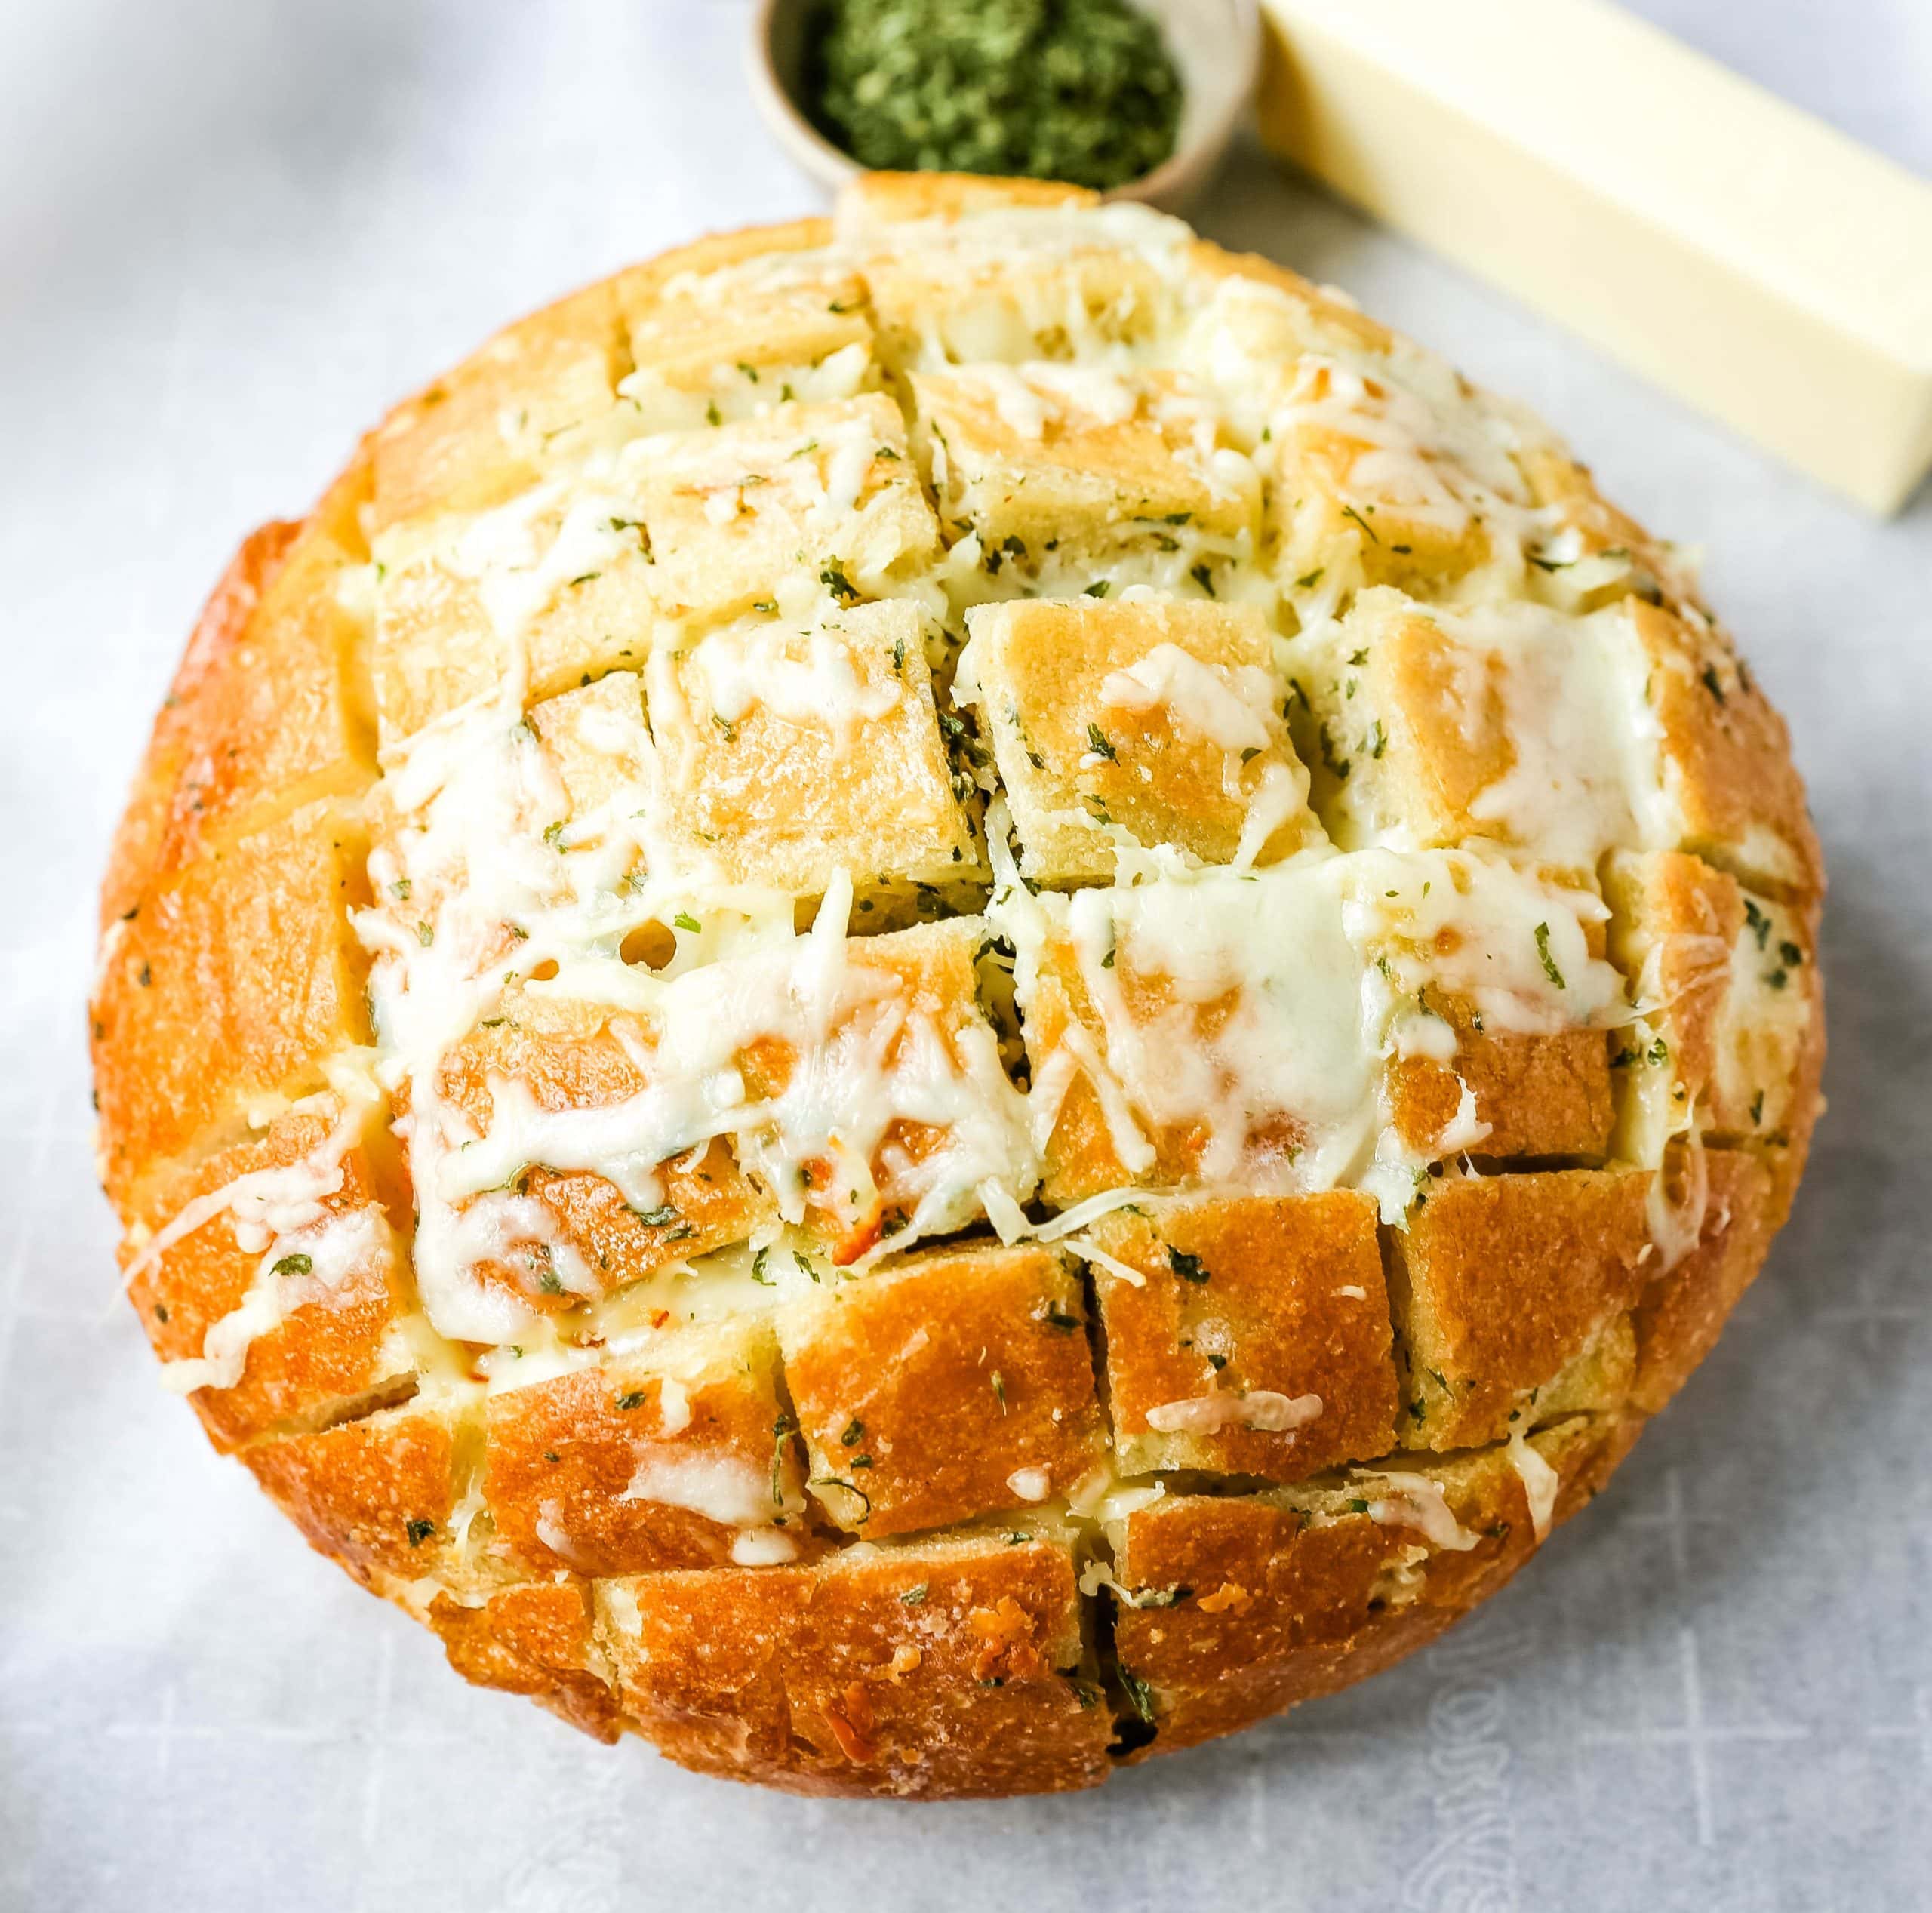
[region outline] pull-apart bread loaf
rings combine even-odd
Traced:
[[[1818,1103],[1820,857],[1784,730],[1678,557],[1614,509],[1547,431],[1330,293],[1149,212],[1036,184],[886,175],[860,181],[835,217],[709,240],[617,275],[512,328],[391,415],[308,518],[256,533],[211,600],[162,715],[108,874],[93,1032],[104,1183],[125,1223],[127,1287],[173,1385],[318,1548],[433,1629],[469,1679],[532,1696],[599,1737],[635,1729],[692,1767],[814,1792],[942,1796],[1074,1788],[1345,1685],[1424,1643],[1503,1582],[1598,1485],[1711,1345],[1788,1210]]]

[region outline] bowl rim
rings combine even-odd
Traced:
[[[1262,51],[1263,21],[1260,0],[1226,0],[1235,17],[1229,58],[1234,80],[1220,108],[1186,144],[1179,144],[1158,166],[1101,194],[1103,202],[1121,200],[1152,202],[1183,188],[1196,171],[1213,163],[1226,149],[1258,87]],[[755,103],[765,121],[799,165],[831,186],[868,171],[859,161],[822,134],[780,78],[771,47],[774,23],[780,7],[810,5],[811,0],[756,0],[748,20],[744,50],[747,75]]]

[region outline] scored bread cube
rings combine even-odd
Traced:
[[[328,803],[315,803],[210,853],[115,920],[103,942],[91,1016],[103,1177],[111,1196],[123,1203],[146,1169],[186,1150],[198,1135],[281,1090],[318,1088],[321,1062],[334,1053],[371,1041],[364,995],[366,967],[349,925],[348,911],[367,905],[366,844],[360,822]]]
[[[1581,618],[1527,604],[1424,609],[1396,592],[1374,591],[1303,650],[1295,680],[1309,703],[1316,798],[1341,844],[1447,844],[1485,837],[1553,863],[1589,869],[1611,848],[1685,848],[1736,872],[1752,886],[1801,901],[1819,890],[1819,856],[1783,725],[1720,635],[1632,596]]]
[[[360,654],[364,626],[339,595],[367,556],[355,519],[368,494],[368,466],[358,462],[303,524],[267,524],[247,540],[205,608],[156,720],[143,774],[117,835],[102,904],[103,924],[134,906],[147,888],[175,875],[217,840],[266,824],[277,812],[325,796],[361,790],[375,777],[374,721]]]
[[[1586,1498],[1604,1446],[1604,1428],[1581,1416],[1528,1437],[1527,1446],[1549,1474],[1540,1490],[1554,1500],[1540,1506],[1507,1449],[1417,1465],[1390,1475],[1361,1471],[1337,1487],[1305,1487],[1232,1497],[1171,1494],[1111,1524],[1119,1595],[1114,1638],[1123,1683],[1153,1744],[1177,1748],[1238,1729],[1362,1678],[1429,1640],[1502,1585],[1533,1552],[1540,1535]]]
[[[472,976],[518,951],[534,921],[573,900],[602,892],[595,906],[608,921],[626,888],[643,884],[646,813],[657,785],[656,761],[645,722],[641,676],[620,669],[532,706],[525,718],[465,724],[432,780],[388,777],[374,787],[364,806],[372,839],[370,879],[389,918],[390,942],[411,933],[427,948],[438,938],[461,945]],[[497,882],[472,881],[485,857]],[[478,802],[478,786],[488,782],[493,794],[486,808]]]
[[[819,1586],[818,1571],[808,1566],[778,1566],[761,1569],[711,1568],[598,1580],[594,1585],[598,1635],[609,1658],[622,1712],[656,1746],[687,1767],[727,1777],[753,1779],[791,1762],[795,1726],[783,1660],[787,1644],[801,1629]],[[842,1760],[827,1721],[820,1720],[826,1764]]]
[[[648,670],[651,724],[662,773],[651,818],[654,869],[661,875],[765,885],[805,898],[820,894],[841,869],[863,888],[884,881],[946,884],[983,874],[983,863],[942,740],[926,654],[927,620],[915,604],[897,601],[826,610],[804,629],[791,619],[755,616],[654,652]]]
[[[1015,601],[972,609],[955,698],[964,701],[968,683],[990,740],[1019,838],[1023,871],[1047,884],[1109,876],[1115,869],[1117,829],[1143,844],[1176,844],[1204,863],[1272,863],[1321,838],[1320,828],[1306,805],[1308,780],[1287,734],[1266,626],[1254,609],[1148,599],[1109,603],[1082,598],[1068,602]]]
[[[621,323],[611,284],[606,281],[572,296],[506,329],[457,369],[397,408],[373,435],[374,491],[369,518],[372,537],[401,522],[443,512],[486,511],[532,486],[613,411],[616,383],[625,368]]]
[[[1498,550],[1493,520],[1510,507],[1527,507],[1529,494],[1504,439],[1505,421],[1484,413],[1465,384],[1445,368],[1426,394],[1409,389],[1391,358],[1374,362],[1311,352],[1297,361],[1270,420],[1276,463],[1271,500],[1279,573],[1302,590],[1337,594],[1367,586],[1397,586],[1419,597],[1444,589],[1492,561]]]
[[[1211,293],[1209,301],[1195,318],[1182,347],[1185,362],[1211,367],[1218,357],[1232,359],[1244,382],[1274,383],[1306,352],[1368,355],[1371,361],[1399,349],[1418,350],[1363,312],[1337,287],[1318,284],[1263,255],[1235,253],[1195,239],[1185,248],[1189,274]]]
[[[324,1423],[408,1384],[416,1362],[399,1327],[409,1306],[405,1263],[389,1222],[382,1190],[393,1185],[389,1146],[371,1106],[352,1112],[331,1093],[278,1115],[259,1136],[232,1145],[145,1189],[121,1258],[129,1274],[128,1292],[157,1353],[165,1362],[204,1362],[233,1376],[216,1374],[189,1397],[215,1445],[224,1450],[276,1426]],[[249,1198],[258,1193],[278,1210],[272,1229],[257,1220]]]
[[[1044,1528],[846,1550],[811,1567],[682,1571],[598,1583],[598,1633],[612,1660],[624,1713],[682,1764],[730,1778],[774,1778],[811,1792],[990,1795],[1093,1785],[1105,1777],[1113,1723],[1086,1668],[1071,1537]]]
[[[1359,1192],[1332,1191],[1286,1198],[1217,1197],[1161,1209],[1156,1214],[1118,1212],[1095,1223],[1086,1236],[1103,1253],[1092,1265],[1105,1333],[1108,1401],[1120,1469],[1128,1475],[1189,1468],[1293,1481],[1342,1462],[1386,1452],[1393,1444],[1398,1388],[1374,1201]]]
[[[1427,1010],[1447,1026],[1454,1044],[1453,1061],[1446,1063],[1426,1054],[1390,1058],[1383,1077],[1393,1126],[1406,1148],[1429,1161],[1463,1152],[1487,1160],[1571,1158],[1592,1163],[1607,1155],[1614,1118],[1610,1060],[1613,1039],[1601,1029],[1583,1026],[1546,1033],[1488,1032],[1466,1002],[1431,987],[1423,994]]]
[[[537,1311],[558,1313],[585,1299],[606,1295],[667,1266],[741,1241],[776,1219],[772,1202],[745,1176],[726,1137],[678,1136],[629,1191],[578,1163],[586,1152],[571,1146],[571,1133],[634,1108],[648,1134],[654,1081],[649,1029],[635,1013],[511,986],[497,1011],[445,1052],[437,1074],[436,1096],[478,1143],[460,1149],[457,1161],[466,1170],[488,1156],[488,1185],[449,1191],[457,1207],[500,1211],[501,1226],[489,1233],[494,1250],[474,1265],[476,1281]]]
[[[1430,1552],[1414,1530],[1382,1527],[1364,1513],[1318,1516],[1275,1496],[1209,1496],[1171,1494],[1122,1523],[1114,1571],[1125,1591],[1115,1617],[1115,1646],[1122,1678],[1147,1745],[1177,1749],[1245,1727],[1297,1703],[1335,1691],[1358,1672],[1365,1638],[1386,1633],[1397,1623],[1371,1607],[1377,1589],[1410,1552]],[[1403,1645],[1419,1644],[1438,1609],[1419,1604],[1404,1612],[1400,1625]],[[1493,1557],[1502,1544],[1482,1544]]]
[[[881,349],[898,368],[1076,360],[1097,349],[1142,347],[1156,338],[1177,314],[1178,301],[1156,264],[1102,245],[1054,245],[1048,242],[1064,224],[1050,211],[1029,210],[959,221],[946,244],[926,250],[882,250],[865,257],[863,269],[881,335]]]
[[[622,1724],[593,1630],[590,1589],[580,1581],[526,1583],[494,1592],[471,1606],[439,1593],[432,1600],[428,1617],[454,1670],[475,1684],[534,1698],[568,1724],[609,1744],[617,1740]]]
[[[1822,986],[1815,955],[1816,906],[1802,909],[1744,888],[1734,877],[1684,853],[1615,856],[1605,866],[1615,955],[1629,978],[1636,1018],[1623,1034],[1615,1059],[1623,1090],[1618,1149],[1632,1161],[1660,1164],[1670,1138],[1689,1130],[1728,1141],[1802,1142],[1809,1127],[1823,1057]]]
[[[1659,1266],[1646,1207],[1653,1176],[1647,1170],[1528,1171],[1495,1176],[1432,1179],[1392,1242],[1392,1302],[1409,1373],[1403,1437],[1409,1445],[1441,1450],[1503,1439],[1518,1416],[1538,1421],[1566,1410],[1616,1407],[1628,1391],[1635,1354],[1626,1313]]]
[[[842,400],[878,385],[864,285],[852,269],[817,246],[801,246],[714,263],[701,258],[666,272],[678,259],[657,262],[648,284],[620,281],[620,296],[629,327],[632,368],[619,386],[621,399],[635,411],[641,430],[687,429],[758,415],[781,404]]]
[[[259,1483],[318,1551],[330,1556],[362,1582],[386,1592],[423,1577],[437,1576],[447,1585],[466,1578],[459,1509],[474,1432],[469,1408],[460,1404],[414,1401],[324,1430],[277,1436],[246,1444],[238,1453]]]
[[[635,814],[657,788],[657,765],[645,718],[645,688],[641,673],[617,669],[600,678],[536,704],[529,712],[529,723],[543,745],[566,800],[568,813],[556,841],[574,848],[591,840],[586,833],[616,820],[609,815],[614,810]]]
[[[1174,294],[1156,267],[1127,254],[1099,247],[1059,252],[1002,246],[988,222],[974,222],[948,248],[923,253],[881,253],[867,259],[863,266],[884,353],[896,367],[935,368],[946,364],[1074,361],[1092,347],[1142,347],[1158,337],[1177,308]],[[1038,214],[1014,223],[1023,240],[1038,227]]]
[[[1678,617],[1706,617],[1692,574],[1663,545],[1601,496],[1587,468],[1577,463],[1559,443],[1546,436],[1532,436],[1517,448],[1516,457],[1545,530],[1531,557],[1527,580],[1538,595],[1578,614],[1595,610],[1632,596],[1663,607]]]
[[[1575,620],[1534,605],[1487,606],[1457,612],[1423,607],[1395,591],[1364,592],[1346,616],[1297,657],[1296,682],[1308,698],[1316,789],[1345,848],[1381,843],[1414,848],[1487,841],[1587,873],[1607,848],[1643,841],[1654,826],[1657,770],[1641,740],[1651,735],[1642,660],[1613,619]]]
[[[1042,1248],[992,1248],[936,1253],[820,1291],[780,1316],[786,1376],[808,1451],[812,1494],[831,1521],[865,1539],[940,1526],[1064,1495],[1099,1458],[1099,1429],[1080,1287],[1060,1259]]]
[[[921,1235],[950,1232],[983,1214],[982,1185],[995,1179],[1023,1201],[1035,1179],[1023,1103],[1005,1075],[995,1032],[980,1004],[975,961],[989,933],[983,918],[959,917],[846,942],[835,983],[826,991],[812,951],[792,972],[802,995],[823,991],[802,1027],[760,1032],[741,1054],[747,1095],[796,1113],[780,1122],[778,1143],[759,1158],[759,1173],[777,1193],[782,1212],[826,1245],[835,1264],[847,1267],[892,1240],[903,1247]],[[701,1001],[738,987],[722,964],[691,979]]]
[[[1383,1028],[1383,1092],[1395,1135],[1411,1157],[1425,1162],[1463,1152],[1484,1158],[1601,1158],[1608,1149],[1613,1116],[1610,1051],[1626,1016],[1623,978],[1606,961],[1605,907],[1593,888],[1558,872],[1518,866],[1493,855],[1451,851],[1366,852],[1350,861],[1349,924],[1352,938],[1368,964],[1367,989]]]
[[[767,1563],[802,1558],[816,1549],[805,1523],[802,1478],[778,1386],[777,1343],[764,1324],[729,1322],[667,1334],[636,1352],[607,1355],[598,1366],[493,1393],[487,1403],[487,1459],[481,1491],[496,1530],[491,1549],[525,1570],[546,1574],[565,1567],[586,1575],[624,1574],[731,1562]]]
[[[633,480],[652,558],[651,591],[666,617],[721,619],[788,601],[797,583],[814,581],[838,604],[884,595],[937,555],[937,527],[911,458],[900,413],[889,398],[874,392],[837,403],[783,407],[764,417],[641,441],[626,451],[623,469]]]
[[[1631,1404],[1645,1415],[1660,1412],[1714,1346],[1732,1309],[1761,1269],[1770,1235],[1780,1221],[1778,1206],[1790,1177],[1784,1150],[1712,1149],[1670,1167],[1672,1180],[1695,1186],[1673,1192],[1697,1204],[1688,1251],[1652,1282],[1633,1313],[1636,1362]]]
[[[1121,1186],[1241,1185],[1272,1194],[1326,1186],[1351,1173],[1370,1145],[1375,1121],[1374,1066],[1361,1033],[1361,960],[1343,931],[1337,860],[1243,873],[1209,870],[1193,879],[1040,897],[1015,985],[1032,1078],[1035,1128],[1045,1133],[1043,1194],[1061,1205]]]
[[[860,256],[888,361],[900,370],[958,362],[1064,360],[1150,345],[1177,317],[1177,271],[1191,235],[1177,223],[1136,207],[1112,207],[1102,217],[1114,232],[1103,235],[1083,211],[1097,203],[1091,192],[1057,182],[878,173],[858,177],[841,190],[836,214],[840,238]],[[1139,243],[1127,248],[1113,242],[1114,234],[1127,232]],[[917,223],[919,244],[909,245],[903,226]]]
[[[648,653],[655,614],[648,581],[653,571],[635,507],[625,492],[610,489],[570,494],[561,484],[540,485],[485,513],[441,519],[426,533],[405,527],[377,538],[373,669],[383,744],[405,739],[444,714],[496,692],[506,678],[517,678],[527,699],[544,697],[617,667],[638,668]]]
[[[1645,669],[1647,700],[1662,762],[1666,826],[1652,847],[1687,849],[1734,872],[1749,888],[1801,903],[1819,896],[1823,886],[1821,855],[1784,723],[1722,634],[1694,614],[1683,617],[1632,596],[1597,617],[1613,623]]]
[[[912,377],[921,457],[929,469],[941,517],[955,528],[976,534],[985,567],[1002,579],[1067,580],[1069,589],[1112,588],[1088,573],[1138,559],[1152,577],[1195,594],[1215,595],[1220,566],[1252,556],[1259,521],[1260,478],[1251,462],[1229,443],[1206,393],[1182,374],[1032,364],[1017,367],[983,364]]]

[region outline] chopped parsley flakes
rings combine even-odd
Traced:
[[[1174,1273],[1182,1280],[1193,1284],[1205,1284],[1211,1278],[1201,1256],[1169,1244],[1168,1247],[1168,1256]]]
[[[1560,989],[1567,988],[1564,979],[1550,952],[1549,946],[1550,928],[1547,922],[1538,924],[1534,932],[1536,946],[1543,970],[1555,986]]]

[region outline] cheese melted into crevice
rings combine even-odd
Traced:
[[[1319,1418],[1324,1407],[1321,1396],[1312,1393],[1292,1398],[1275,1390],[1212,1390],[1204,1395],[1151,1406],[1145,1413],[1149,1428],[1163,1434],[1213,1435],[1230,1427],[1267,1432],[1292,1434]]]
[[[1164,1131],[1204,1136],[1196,1172],[1202,1183],[1283,1192],[1359,1186],[1377,1195],[1389,1222],[1401,1219],[1428,1161],[1399,1142],[1386,1109],[1382,1065],[1417,1053],[1453,1063],[1455,1031],[1426,1001],[1427,988],[1445,989],[1475,1009],[1485,1031],[1540,1035],[1624,1020],[1623,979],[1589,949],[1589,929],[1604,914],[1595,894],[1558,885],[1495,856],[1467,852],[1312,851],[1262,871],[1164,869],[1145,879],[1060,896],[1029,891],[1004,844],[1005,807],[996,800],[988,818],[997,886],[988,918],[1016,949],[1015,988],[1023,1016],[1039,1005],[1055,965],[1071,960],[1099,1027],[1075,1023],[1035,1066],[1030,1096],[1035,1144],[1045,1153],[1069,1087],[1083,1076],[1094,1088],[1115,1155],[1132,1176],[1151,1172]],[[1463,1107],[1438,1150],[1474,1146],[1483,1134],[1466,1085]]]
[[[1451,1509],[1443,1484],[1431,1476],[1414,1472],[1358,1469],[1351,1472],[1355,1483],[1374,1490],[1367,1499],[1367,1512],[1380,1525],[1411,1527],[1421,1532],[1432,1548],[1449,1552],[1466,1552],[1478,1546],[1481,1536],[1463,1526]]]
[[[1655,717],[1647,700],[1648,664],[1624,612],[1612,608],[1577,619],[1529,603],[1423,607],[1386,586],[1360,594],[1347,617],[1307,626],[1286,648],[1291,673],[1312,700],[1309,720],[1331,780],[1326,799],[1339,840],[1352,848],[1380,843],[1404,849],[1438,841],[1446,818],[1466,809],[1469,841],[1494,839],[1522,857],[1588,873],[1614,848],[1667,847],[1678,835]],[[1392,687],[1377,670],[1385,646],[1404,647]]]
[[[372,1201],[346,1208],[335,1204],[347,1180],[346,1158],[365,1138],[379,1102],[364,1058],[351,1056],[331,1065],[331,1090],[292,1106],[292,1112],[331,1118],[330,1128],[312,1149],[289,1164],[248,1173],[187,1204],[144,1243],[123,1275],[124,1290],[159,1262],[178,1242],[226,1217],[238,1249],[259,1261],[242,1299],[205,1330],[200,1356],[168,1360],[162,1366],[164,1385],[176,1393],[235,1388],[244,1376],[252,1346],[304,1306],[339,1309],[385,1296],[397,1256],[393,1232],[380,1206]]]

